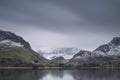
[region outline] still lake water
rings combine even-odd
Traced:
[[[0,80],[120,80],[120,71],[118,70],[0,70]]]

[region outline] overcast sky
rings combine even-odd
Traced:
[[[109,42],[113,37],[120,36],[120,0],[0,0],[0,29],[10,31],[16,33],[16,34],[21,36],[30,43],[32,47],[34,50],[45,49],[52,49],[64,47],[73,47],[82,49],[93,50],[99,46],[100,45]]]

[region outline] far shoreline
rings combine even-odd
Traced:
[[[7,66],[5,67],[0,67],[0,70],[93,70],[91,69],[96,70],[120,70],[120,67],[113,67],[115,68],[111,67],[36,67],[38,68],[34,67],[36,68],[32,67],[15,67]]]

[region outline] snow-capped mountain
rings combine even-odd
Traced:
[[[54,57],[58,57],[62,56],[66,59],[71,59],[73,56],[74,55],[80,51],[80,49],[76,48],[58,48],[54,50],[50,51],[52,52],[47,52],[43,51],[45,52],[39,51],[37,52],[39,53],[44,57],[48,59],[52,59]]]
[[[80,52],[79,52],[72,57],[69,61],[68,64],[76,65],[89,63],[96,62],[98,63],[104,60],[105,55],[106,56],[103,52],[97,51],[91,51],[93,52],[85,50],[80,50]]]
[[[98,63],[99,61],[99,63],[104,61],[108,58],[111,57],[112,58],[114,56],[120,56],[120,37],[115,37],[111,40],[112,41],[107,44],[102,45],[98,47],[98,48],[93,51],[80,50],[80,52],[79,52],[73,56],[71,60],[68,62],[71,64],[76,64],[74,65],[86,63],[97,62]]]

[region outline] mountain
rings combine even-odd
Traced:
[[[65,59],[69,59],[73,57],[73,55],[79,52],[80,50],[81,49],[73,48],[58,48],[54,50],[51,50],[51,52],[47,52],[43,51],[45,52],[39,51],[38,53],[48,59],[50,59],[54,57],[55,56],[56,57],[60,57],[61,56],[65,58]]]
[[[55,63],[67,63],[68,60],[64,59],[65,58],[61,56],[59,57],[52,57],[52,60],[51,61]]]
[[[76,65],[99,66],[97,65],[102,66],[100,65],[105,66],[117,66],[119,65],[120,67],[120,37],[114,37],[109,43],[105,44],[102,45],[97,48],[93,51],[82,50],[75,48],[58,48],[54,50],[51,50],[51,52],[47,52],[39,51],[39,54],[33,50],[32,49],[29,43],[26,41],[21,37],[13,33],[8,31],[4,31],[0,30],[0,66],[26,66],[43,65],[51,65],[51,61],[52,61],[53,62],[59,64],[57,63],[67,64]],[[51,59],[51,60],[50,62],[48,59]],[[47,57],[45,58],[43,57]]]
[[[28,64],[43,64],[48,62],[49,61],[37,53],[33,50],[32,49],[29,43],[26,41],[21,37],[13,33],[8,31],[4,31],[0,30],[0,66],[22,66]]]
[[[106,60],[104,59],[105,57],[104,53],[99,52],[95,51],[91,52],[92,51],[82,50],[76,54],[69,60],[68,64],[76,65],[80,65],[92,63],[102,63],[102,61]]]
[[[80,65],[92,63],[99,64],[104,64],[113,63],[111,64],[118,63],[119,65],[120,61],[120,37],[114,37],[109,43],[105,44],[104,44],[100,46],[96,49],[93,51],[80,50],[80,52],[79,52],[72,57],[68,63],[69,64],[76,65]]]

